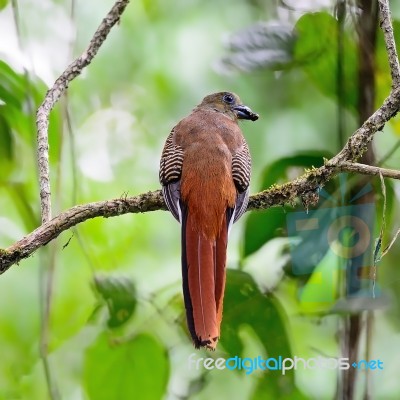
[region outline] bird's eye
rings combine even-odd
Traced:
[[[234,97],[230,94],[225,94],[223,97],[223,101],[228,104],[233,104],[234,102]]]

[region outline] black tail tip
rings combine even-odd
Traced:
[[[200,349],[202,347],[206,348],[208,350],[215,351],[218,341],[219,337],[215,337],[211,339],[203,340],[199,336],[198,338],[197,336],[193,338],[193,342],[194,346],[196,349]]]

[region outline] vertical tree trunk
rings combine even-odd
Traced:
[[[358,5],[361,11],[357,19],[358,51],[358,119],[360,125],[373,113],[375,100],[375,61],[376,39],[378,24],[378,5],[377,0],[359,0]],[[345,317],[343,345],[344,357],[348,357],[351,363],[359,360],[359,347],[360,337],[364,327],[366,319],[371,317],[361,312]],[[365,266],[372,265],[372,259],[367,259],[373,255],[366,254],[363,259],[350,258],[346,275],[346,296],[351,297],[357,296],[359,291],[363,289],[360,273]],[[338,397],[345,400],[352,400],[355,396],[355,390],[357,374],[357,369],[351,368],[343,371],[342,380],[342,390]],[[373,146],[369,142],[368,149],[359,162],[371,165],[375,164],[375,156]],[[359,177],[351,188],[350,196],[352,197],[356,194],[366,185],[370,178]],[[355,201],[355,204],[371,203],[375,202],[375,192],[371,191]],[[374,220],[372,215],[363,215],[363,221]],[[370,398],[366,390],[363,398]]]

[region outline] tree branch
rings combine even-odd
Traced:
[[[396,49],[391,18],[391,14],[388,0],[379,0],[379,5],[381,21],[381,28],[384,34],[385,43],[388,56],[392,79],[392,89],[400,85],[400,68],[399,61]]]
[[[108,218],[129,213],[141,213],[167,209],[161,191],[157,190],[135,196],[91,203],[75,206],[60,214],[51,220],[41,225],[35,230],[5,250],[0,250],[0,274],[4,273],[9,267],[28,257],[38,249],[56,238],[64,231],[89,219],[100,217]],[[380,175],[400,180],[400,171],[392,170],[360,164],[345,162],[334,166],[324,166],[312,170],[293,181],[282,185],[275,185],[271,188],[254,195],[250,196],[248,207],[246,211],[267,209],[272,206],[293,202],[298,197],[305,197],[310,193],[315,192],[325,183],[334,176],[343,171],[354,172],[370,175]]]
[[[119,20],[121,15],[129,2],[129,0],[118,0],[107,15],[103,20],[92,38],[88,47],[81,56],[71,63],[55,82],[52,88],[48,90],[44,100],[38,109],[36,122],[38,147],[37,151],[38,157],[39,178],[41,206],[42,223],[48,222],[51,218],[51,195],[49,171],[48,138],[49,115],[54,106],[67,88],[69,83],[82,72],[83,68],[89,65],[97,53],[102,44],[107,37],[111,29]]]
[[[76,225],[89,219],[102,216],[106,218],[120,215],[128,213],[138,213],[166,209],[164,201],[160,190],[156,191],[150,192],[129,198],[123,198],[80,205],[75,206],[60,214],[51,220],[41,225],[35,230],[5,250],[0,250],[0,274],[6,271],[12,265],[19,262],[22,259],[29,257],[32,253],[52,240],[58,237],[60,233]]]
[[[355,131],[341,151],[327,163],[327,166],[334,166],[346,161],[354,161],[360,157],[367,149],[367,145],[372,139],[374,134],[378,131],[382,130],[386,122],[395,116],[400,111],[400,86],[395,88],[385,100],[381,107],[371,116],[367,119],[359,129]]]
[[[316,191],[331,178],[339,173],[344,171],[355,172],[356,167],[350,167],[351,162],[357,159],[366,151],[368,142],[372,140],[373,136],[378,130],[382,130],[386,122],[395,116],[400,109],[400,87],[397,87],[384,102],[380,108],[369,118],[364,123],[348,140],[344,147],[338,154],[328,161],[322,167],[315,169],[291,182],[283,185],[277,186],[272,190],[264,191],[253,196],[249,203],[249,209],[261,209],[293,202],[299,196],[301,197]],[[363,168],[362,171],[359,167],[356,172],[369,175],[377,175],[371,170],[378,167]],[[383,176],[397,178],[392,170],[388,170],[380,169]],[[359,166],[363,164],[356,164]]]
[[[88,65],[93,58],[112,27],[118,20],[129,0],[118,0],[96,32],[88,48],[81,57],[72,63],[56,81],[53,87],[48,93],[37,114],[38,136],[38,153],[40,173],[42,216],[43,224],[32,232],[6,249],[0,251],[0,274],[4,272],[11,266],[28,257],[39,248],[56,238],[64,231],[88,219],[101,216],[106,218],[129,213],[135,213],[159,210],[167,210],[160,190],[141,194],[134,197],[102,201],[73,207],[50,220],[50,189],[48,169],[48,149],[47,134],[49,113],[71,80],[78,76],[84,67]],[[251,196],[247,210],[258,210],[293,202],[299,197],[308,201],[317,198],[318,190],[328,181],[336,175],[344,171],[370,175],[380,175],[391,178],[400,179],[399,171],[361,164],[355,162],[366,150],[375,133],[383,129],[385,123],[396,115],[400,109],[400,72],[395,46],[387,0],[378,0],[381,10],[382,24],[393,82],[393,87],[389,96],[378,110],[365,121],[359,129],[354,132],[340,152],[321,167],[312,169],[293,181],[282,185],[275,185],[268,189]]]
[[[344,162],[339,165],[339,169],[344,172],[353,172],[358,173],[364,175],[368,175],[377,176],[381,175],[388,178],[400,179],[400,171],[396,170],[383,168],[359,163]]]

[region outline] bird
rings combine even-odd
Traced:
[[[181,258],[183,294],[188,328],[194,345],[196,349],[203,347],[209,350],[215,350],[220,335],[226,275],[226,259],[228,235],[232,224],[238,220],[247,209],[251,171],[251,158],[248,146],[238,124],[239,120],[256,120],[260,117],[246,106],[234,92],[218,92],[209,95],[172,129],[165,142],[160,161],[159,177],[166,206],[181,226]]]

